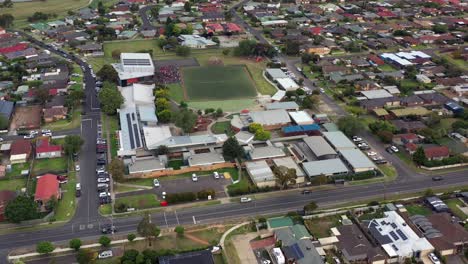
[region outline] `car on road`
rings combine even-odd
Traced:
[[[431,178],[433,179],[431,180],[436,181],[441,181],[444,179],[440,176],[435,176]]]
[[[34,137],[34,135],[30,134],[31,135],[26,135],[22,138],[27,139],[33,139]]]
[[[160,183],[158,179],[154,179],[153,182],[154,187],[160,187]]]
[[[196,173],[192,174],[192,178],[191,178],[193,182],[197,182],[198,180],[198,178],[196,174],[194,174]]]
[[[99,183],[106,183],[110,182],[110,179],[108,178],[98,178],[97,181]]]
[[[369,156],[373,156],[377,155],[377,153],[373,151],[369,151],[371,152],[367,152],[368,157]]]
[[[310,194],[311,192],[311,190],[302,190],[302,192],[300,193],[305,194]]]
[[[213,176],[215,179],[219,179],[220,177],[219,173],[215,171],[213,174]]]
[[[110,224],[105,224],[107,225],[104,225],[101,231],[104,234],[109,234],[117,232],[117,230],[115,226]]]
[[[241,197],[240,200],[241,203],[247,203],[252,201],[253,200],[249,197]]]
[[[399,151],[399,150],[396,146],[392,145],[391,147],[390,145],[390,148],[393,152],[398,153]]]
[[[428,256],[432,263],[435,264],[441,264],[440,260],[438,258],[434,253],[430,253]]]
[[[112,250],[107,250],[102,252],[101,251],[98,255],[99,260],[100,259],[104,259],[113,257],[113,253]]]

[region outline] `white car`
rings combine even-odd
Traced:
[[[3,142],[5,140],[2,138],[0,138],[0,142]]]
[[[104,251],[98,254],[98,258],[101,259],[109,258],[113,257],[113,253],[112,250],[107,250],[105,251]]]
[[[47,129],[43,129],[42,131],[41,129],[41,133],[44,133],[42,134],[47,133],[51,133],[51,130]]]
[[[437,264],[441,264],[441,263],[440,261],[434,253],[430,253],[429,255],[429,259],[430,259],[432,263]]]
[[[80,165],[75,165],[75,169],[76,171],[80,171]]]
[[[252,201],[253,200],[249,197],[241,197],[240,202],[243,203],[247,203]]]
[[[359,142],[362,141],[362,138],[358,137],[353,137],[353,141],[355,142]]]
[[[22,138],[27,139],[33,139],[34,137],[34,135],[26,135]]]
[[[400,151],[399,150],[396,146],[392,146],[390,147],[392,151],[396,153]]]
[[[111,180],[108,178],[98,178],[97,181],[99,183],[107,183]]]
[[[32,130],[31,132],[30,130],[30,135],[35,135],[39,134],[39,132],[34,130]]]
[[[320,88],[320,92],[323,93],[325,93],[325,90],[322,88]]]
[[[192,174],[192,180],[193,182],[197,182],[198,180],[198,178],[196,174],[194,174],[196,173]]]
[[[47,133],[42,133],[42,136],[45,136],[52,137],[52,133],[50,132],[45,132]]]
[[[160,183],[158,179],[154,179],[153,182],[154,187],[160,187]]]
[[[76,183],[76,190],[81,190],[81,184],[80,183]]]
[[[215,171],[213,174],[213,175],[215,179],[219,179],[220,177],[219,173]]]
[[[96,173],[98,174],[103,173],[105,173],[105,168],[104,167],[100,167],[96,169]]]
[[[99,194],[99,198],[108,197],[106,196],[111,196],[110,192],[102,192],[100,193]]]
[[[369,156],[373,156],[377,155],[377,153],[372,151],[371,151],[366,154]]]
[[[97,183],[97,188],[107,188],[110,186],[108,184],[104,183],[99,183],[98,185]]]

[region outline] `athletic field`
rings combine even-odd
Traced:
[[[182,76],[184,92],[184,96],[187,101],[219,100],[249,98],[256,96],[256,89],[252,80],[245,66],[230,65],[232,66],[214,66],[192,67],[182,68]]]

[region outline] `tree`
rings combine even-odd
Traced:
[[[105,7],[104,6],[101,0],[100,2],[99,0],[97,8],[98,12],[101,16],[104,16],[106,13]]]
[[[115,59],[119,59],[121,54],[121,50],[117,49],[115,51],[114,49],[111,53],[112,58]],[[105,64],[104,66],[106,66]]]
[[[103,112],[109,115],[111,115],[115,114],[117,109],[124,103],[124,99],[120,92],[117,90],[116,86],[108,82],[104,82],[103,88],[100,90],[99,95],[99,99],[101,103],[101,107]]]
[[[162,98],[157,98],[155,103],[156,107],[159,111],[165,110],[170,108],[170,104],[168,100],[168,99],[161,97]]]
[[[254,133],[255,133],[260,130],[263,130],[263,128],[261,124],[257,123],[251,123],[248,128],[249,132]]]
[[[75,250],[76,251],[78,251],[80,248],[82,244],[82,241],[80,239],[76,238],[69,241],[69,247]]]
[[[346,116],[340,118],[337,123],[338,128],[345,134],[348,136],[352,136],[354,135],[363,128],[363,126],[361,122],[357,117],[353,116]]]
[[[4,14],[0,15],[0,26],[5,28],[9,28],[13,25],[14,17],[10,14]]]
[[[216,117],[220,117],[223,116],[223,110],[220,108],[219,107],[216,111]]]
[[[136,235],[132,233],[131,233],[127,235],[127,240],[130,242],[134,241],[136,237]]]
[[[120,260],[120,263],[136,263],[136,260],[139,254],[139,251],[134,249],[129,249],[131,250],[125,250],[123,255]]]
[[[0,26],[5,28],[9,28],[13,25],[14,17],[10,14],[4,14],[0,15]]]
[[[2,115],[0,115],[0,130],[4,130],[7,129],[9,125],[9,121]]]
[[[111,175],[112,175],[113,179],[117,181],[121,181],[123,179],[125,170],[125,166],[122,160],[119,159],[114,157],[108,166],[108,170]]]
[[[292,185],[296,183],[297,176],[296,171],[294,168],[288,168],[284,166],[279,166],[274,168],[273,172],[276,178],[276,181],[278,185],[279,185],[281,189],[284,189],[288,187],[288,185]]]
[[[77,262],[80,264],[84,264],[93,263],[93,262],[96,258],[96,255],[92,250],[88,249],[80,249],[77,254],[76,257]]]
[[[168,147],[164,145],[162,145],[158,146],[158,147],[155,152],[156,152],[156,155],[164,155],[168,153],[169,153],[169,151]]]
[[[56,197],[54,196],[53,196],[48,200],[47,201],[45,205],[46,210],[51,211],[55,211],[56,208],[58,204],[58,201]]]
[[[96,74],[102,81],[107,81],[111,83],[118,84],[119,79],[117,71],[109,64],[105,64]]]
[[[157,113],[158,119],[159,122],[166,123],[170,122],[172,114],[170,110],[166,109],[162,110]]]
[[[187,12],[190,12],[191,10],[191,3],[189,2],[185,2],[184,6],[184,10]]]
[[[271,132],[263,130],[263,128],[260,130],[259,130],[255,133],[255,137],[254,137],[256,140],[265,141],[271,138]]]
[[[300,51],[300,46],[299,42],[292,40],[287,40],[285,44],[285,53],[288,55],[298,55]]]
[[[183,237],[184,235],[185,228],[182,226],[176,226],[174,230],[177,234],[179,237]]]
[[[430,189],[426,189],[424,195],[425,197],[434,196],[434,191],[433,190],[429,188]]]
[[[49,90],[44,88],[38,88],[36,91],[36,98],[41,105],[43,105],[48,101],[50,97]]]
[[[78,106],[81,102],[82,99],[84,98],[85,94],[83,90],[72,90],[67,96],[66,101],[66,105],[69,107],[74,107]]]
[[[316,203],[312,201],[313,202],[311,202],[304,206],[304,210],[305,214],[309,214],[316,210],[318,207]]]
[[[6,0],[2,3],[2,7],[7,8],[12,8],[13,6],[13,4],[12,0]]]
[[[155,97],[158,98],[167,98],[165,99],[169,98],[169,89],[157,89],[155,92]]]
[[[7,203],[4,214],[6,219],[10,222],[15,223],[21,223],[19,222],[37,218],[38,215],[37,210],[37,205],[32,198],[24,195],[20,195]]]
[[[310,95],[305,97],[302,102],[302,107],[306,108],[311,109],[315,107],[319,101],[319,96],[317,95]]]
[[[242,147],[239,143],[235,137],[229,137],[223,144],[222,151],[223,149],[223,154],[227,161],[228,160],[239,159],[243,157],[244,152]]]
[[[145,214],[141,221],[140,222],[137,227],[137,231],[140,236],[144,237],[148,240],[149,244],[150,247],[151,245],[151,239],[152,239],[159,236],[160,232],[160,230],[155,224],[151,222],[149,214]]]
[[[320,185],[326,184],[328,181],[328,177],[326,175],[322,174],[321,175],[314,177],[313,180],[314,183]]]
[[[420,165],[424,164],[424,163],[426,160],[427,159],[423,148],[422,147],[418,147],[413,155],[413,160],[416,164]]]
[[[104,247],[108,247],[110,245],[111,241],[112,240],[108,237],[106,236],[102,236],[99,238],[99,242],[98,240],[99,244],[100,244]]]
[[[383,143],[391,143],[394,135],[392,132],[386,130],[382,130],[377,132],[378,137],[380,138]]]
[[[41,241],[43,242],[39,242],[36,246],[36,252],[40,253],[41,254],[47,254],[52,252],[55,248],[55,247],[51,242],[47,241]]]
[[[197,115],[193,112],[190,110],[186,109],[182,109],[181,111],[174,113],[173,114],[173,120],[176,126],[181,128],[185,133],[187,133],[191,132],[197,120]]]
[[[64,150],[66,154],[70,156],[74,154],[79,152],[84,142],[80,135],[69,135],[65,137],[64,144]]]
[[[186,46],[177,46],[176,49],[176,55],[180,56],[187,57],[189,56],[191,52],[191,48]]]
[[[437,34],[447,33],[448,31],[448,26],[445,24],[435,24],[432,28],[433,31]]]

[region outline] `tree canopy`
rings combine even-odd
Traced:
[[[196,123],[197,119],[197,114],[196,114],[190,110],[186,109],[182,109],[181,111],[176,112],[172,114],[173,121],[177,127],[179,127],[186,133],[187,133],[191,132]]]
[[[43,242],[39,242],[36,246],[36,252],[40,253],[41,254],[47,254],[52,252],[55,248],[55,247],[51,242],[47,241],[41,241]]]
[[[65,137],[64,146],[64,150],[67,155],[72,155],[79,152],[84,142],[80,135],[69,135]]]
[[[149,243],[150,247],[151,245],[151,240],[152,238],[156,238],[160,234],[160,230],[155,224],[150,221],[150,217],[149,214],[145,214],[141,221],[139,223],[137,227],[137,231],[139,235],[148,239]]]
[[[281,189],[284,189],[288,187],[288,185],[297,183],[296,182],[297,176],[296,170],[292,168],[288,168],[284,166],[279,166],[274,168],[273,172],[276,177],[276,181],[278,185],[279,185]]]
[[[14,200],[9,201],[5,209],[5,218],[10,222],[17,223],[28,220],[34,219],[38,217],[37,205],[34,201],[32,197],[28,197],[24,195],[18,195]]]
[[[427,159],[423,148],[422,147],[418,147],[413,155],[413,160],[416,164],[420,165],[424,164],[424,163],[426,160]]]
[[[110,64],[106,64],[95,74],[103,81],[107,81],[111,83],[117,84],[119,79],[118,78],[118,74],[116,70]]]
[[[108,170],[111,175],[112,175],[113,179],[117,180],[118,181],[123,179],[124,174],[125,170],[125,166],[122,160],[118,159],[119,158],[115,158],[109,163],[108,168]]]
[[[82,241],[80,239],[76,238],[69,241],[69,247],[75,250],[76,251],[78,251],[80,248],[82,244]]]
[[[108,82],[104,82],[103,87],[100,91],[99,94],[99,99],[101,103],[101,108],[103,112],[109,115],[111,115],[115,114],[117,109],[124,103],[124,99],[120,92],[117,90],[116,86]]]
[[[345,134],[348,136],[352,136],[354,135],[360,130],[364,128],[361,122],[358,117],[352,116],[346,116],[340,118],[337,123],[338,128]]]
[[[242,158],[244,153],[243,149],[235,137],[229,137],[223,144],[223,148],[222,146],[224,156],[227,160],[231,160],[239,158]]]

